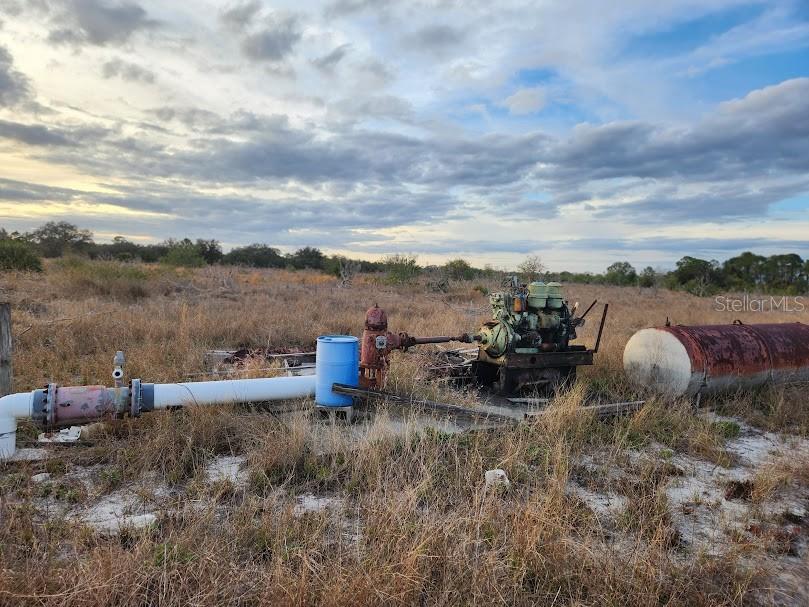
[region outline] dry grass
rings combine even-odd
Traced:
[[[625,342],[635,330],[671,319],[683,323],[728,322],[733,318],[712,310],[712,301],[682,294],[575,285],[567,290],[572,301],[609,300],[611,315],[596,367],[581,372],[581,381],[534,424],[512,429],[452,435],[433,430],[396,432],[383,413],[362,435],[353,436],[314,422],[307,413],[281,419],[249,409],[214,408],[155,414],[102,427],[88,444],[57,451],[45,462],[0,466],[0,605],[355,605],[359,604],[444,605],[738,605],[754,602],[770,571],[766,551],[747,547],[743,556],[730,547],[721,558],[691,553],[675,532],[664,489],[671,467],[662,461],[639,465],[634,481],[613,486],[629,503],[615,522],[602,520],[568,490],[583,455],[598,453],[605,468],[627,459],[627,453],[654,445],[728,465],[723,428],[693,413],[690,403],[652,400],[640,414],[606,425],[579,410],[588,394],[598,391],[621,397],[637,396],[623,378],[621,358]],[[216,269],[187,271],[134,268],[146,275],[140,292],[127,277],[106,286],[87,282],[87,270],[49,264],[43,277],[16,275],[3,277],[3,296],[14,303],[16,390],[27,390],[49,383],[109,383],[112,353],[122,348],[128,356],[128,375],[156,382],[181,380],[203,371],[203,351],[228,346],[312,346],[319,333],[360,333],[366,308],[376,303],[387,310],[392,330],[419,335],[472,331],[487,314],[487,300],[469,283],[458,283],[449,295],[431,294],[421,286],[393,288],[364,275],[349,289],[337,289],[335,280],[315,273]],[[162,487],[166,492],[156,523],[143,528],[101,534],[70,517],[71,508],[136,485],[146,503]],[[779,389],[712,403],[764,426],[806,434],[809,419],[798,392]],[[457,403],[472,403],[474,395],[425,378],[418,353],[395,357],[389,390]],[[205,466],[222,454],[244,456],[247,482],[205,482]],[[755,479],[762,497],[776,493],[790,475],[805,483],[805,471],[781,466]],[[295,500],[309,492],[338,499],[332,509],[299,513]],[[490,468],[504,468],[512,482],[509,491],[486,491],[482,473]],[[48,490],[31,481],[32,474],[51,472]],[[582,338],[591,344],[597,323],[594,314]],[[807,320],[807,316],[771,314],[766,320]],[[589,478],[592,483],[611,486],[608,479]]]

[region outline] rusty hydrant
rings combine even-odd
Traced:
[[[452,341],[471,342],[470,336],[466,334],[457,337],[439,336],[422,338],[409,336],[405,331],[397,334],[388,331],[387,313],[376,304],[367,311],[361,342],[360,365],[360,386],[370,389],[378,389],[384,386],[385,378],[389,364],[389,355],[391,351],[397,349],[406,350],[415,345],[434,343],[444,343]]]
[[[383,386],[387,368],[389,364],[388,357],[390,351],[398,345],[398,336],[388,331],[387,316],[384,310],[375,305],[367,311],[361,342],[360,365],[360,386],[374,390]]]

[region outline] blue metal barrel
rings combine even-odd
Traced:
[[[339,335],[328,335],[317,338],[316,359],[316,377],[315,400],[317,405],[329,407],[345,407],[353,404],[350,396],[334,393],[331,389],[332,384],[339,383],[354,386],[358,386],[359,362],[359,339],[353,336]]]

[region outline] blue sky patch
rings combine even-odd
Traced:
[[[707,43],[713,38],[739,25],[753,20],[761,15],[766,7],[766,3],[752,1],[750,4],[731,8],[719,12],[703,15],[696,18],[678,22],[657,30],[628,37],[620,53],[625,58],[639,58],[662,57],[687,53]]]

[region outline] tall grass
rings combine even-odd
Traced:
[[[635,330],[664,322],[729,322],[708,300],[677,293],[576,285],[567,290],[572,301],[609,300],[611,313],[595,368],[582,370],[579,383],[533,425],[456,435],[418,430],[414,420],[393,423],[382,413],[371,426],[348,433],[315,422],[306,412],[283,420],[243,408],[196,409],[158,413],[101,427],[88,444],[56,452],[47,463],[0,464],[0,605],[494,605],[740,605],[760,599],[772,566],[765,547],[729,544],[721,559],[693,552],[677,538],[664,488],[672,467],[661,461],[639,462],[631,480],[610,477],[609,470],[629,467],[630,454],[654,444],[726,465],[723,432],[693,412],[689,403],[653,400],[637,415],[605,425],[581,411],[581,404],[594,392],[634,397],[638,392],[623,379],[621,357],[624,343]],[[335,279],[316,273],[215,268],[165,270],[148,266],[68,261],[48,264],[43,276],[4,276],[2,288],[14,307],[16,390],[28,390],[46,383],[108,383],[114,350],[126,350],[128,375],[150,381],[175,381],[203,372],[204,350],[232,346],[312,346],[319,333],[361,333],[365,310],[376,302],[387,310],[392,330],[421,335],[469,332],[488,316],[486,298],[468,282],[455,283],[449,293],[438,295],[416,286],[394,287],[367,275],[358,277],[350,289],[338,288]],[[108,534],[96,532],[67,515],[79,505],[133,486],[159,515],[155,525]],[[713,403],[775,428],[804,432],[809,425],[800,393],[779,390]],[[425,377],[419,352],[394,356],[389,391],[470,405],[476,397]],[[626,498],[628,506],[614,522],[599,517],[568,489],[575,481],[606,487]],[[205,466],[220,455],[244,456],[247,483],[210,487],[204,480]],[[777,492],[788,482],[809,482],[784,461],[755,479],[756,500]],[[299,513],[295,501],[307,491],[337,498],[329,510]],[[503,468],[513,483],[508,491],[486,490],[482,475],[490,468]],[[53,489],[46,499],[30,475],[49,471]],[[581,467],[585,455],[598,460],[603,475]],[[595,315],[583,330],[582,342],[594,342]],[[809,315],[771,314],[767,320],[808,320]]]

